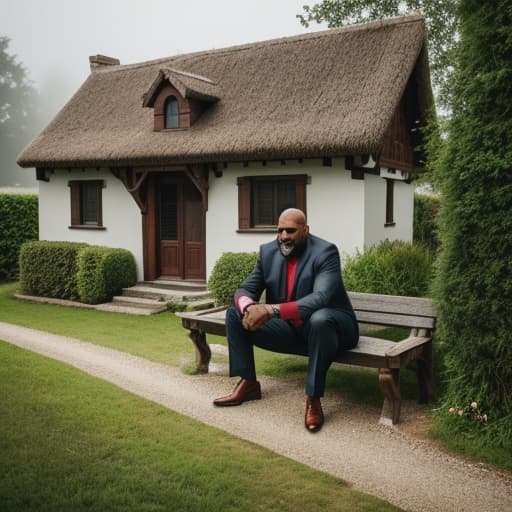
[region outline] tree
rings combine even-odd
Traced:
[[[324,0],[312,6],[303,6],[304,13],[296,16],[304,26],[308,27],[310,22],[327,23],[329,28],[338,27],[348,24],[368,22],[414,12],[424,14],[428,31],[429,53],[433,83],[442,104],[447,104],[448,90],[446,86],[451,69],[451,61],[457,38],[457,25],[456,8],[458,0],[395,0]]]
[[[482,2],[478,0],[459,0],[460,40],[456,54],[456,65],[450,81],[452,89],[451,118],[448,123],[448,136],[436,163],[443,200],[441,214],[441,234],[443,250],[440,256],[435,292],[439,308],[439,337],[445,358],[447,388],[446,403],[458,408],[476,400],[493,421],[486,428],[495,446],[512,447],[512,147],[512,6],[509,0]]]
[[[23,171],[17,167],[16,162],[17,154],[30,140],[35,132],[36,92],[29,80],[25,68],[8,52],[9,38],[0,36],[0,185],[11,186],[18,184],[31,184],[35,181],[28,171]]]

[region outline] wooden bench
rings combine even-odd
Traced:
[[[379,384],[384,397],[384,404],[381,422],[395,424],[399,422],[401,404],[400,387],[400,370],[406,367],[415,366],[419,388],[419,403],[426,403],[433,398],[432,343],[436,320],[436,311],[430,299],[383,295],[349,292],[359,325],[386,326],[400,327],[410,329],[409,337],[397,342],[368,336],[361,336],[357,347],[344,353],[337,358],[335,362],[378,369]],[[201,311],[176,313],[182,320],[182,326],[191,331],[189,335],[196,348],[197,373],[207,373],[211,356],[211,352],[206,339],[206,334],[226,336],[225,317],[226,306]]]

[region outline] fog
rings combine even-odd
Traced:
[[[317,24],[308,29],[301,26],[295,15],[303,12],[302,5],[315,3],[305,0],[143,0],[0,0],[0,36],[6,36],[11,40],[8,50],[26,69],[29,78],[40,94],[41,113],[36,132],[45,126],[78,88],[90,72],[88,59],[90,55],[102,54],[120,59],[122,65],[196,51],[207,50],[292,35],[323,28]],[[31,176],[29,185],[35,186],[34,171],[17,168],[15,172]],[[0,183],[0,185],[14,186],[18,183]],[[30,141],[22,142],[21,147]]]

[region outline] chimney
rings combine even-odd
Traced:
[[[102,55],[95,55],[89,57],[90,66],[90,70],[93,71],[108,66],[119,65],[120,63],[119,59],[114,58]]]

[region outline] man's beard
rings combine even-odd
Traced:
[[[282,240],[278,240],[278,243],[280,251],[283,256],[288,259],[295,257],[299,257],[303,252],[305,248],[306,244],[306,238],[295,241],[290,239]]]

